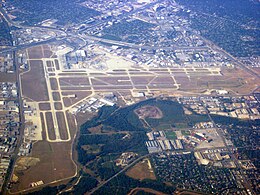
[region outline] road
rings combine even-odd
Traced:
[[[13,166],[10,166],[9,169],[9,173],[11,174],[7,174],[6,177],[5,182],[2,189],[3,189],[2,193],[6,195],[7,189],[8,191],[7,187],[11,179],[12,174],[14,170],[14,165],[16,161],[19,157],[18,155],[20,147],[23,142],[24,133],[25,121],[23,113],[23,103],[21,95],[21,85],[19,77],[20,77],[20,73],[19,68],[17,65],[17,63],[16,52],[13,52],[13,61],[15,69],[16,78],[17,82],[17,88],[19,107],[19,119],[20,123],[19,132],[20,133],[17,137],[16,147],[13,154],[11,158],[12,163],[13,161]]]
[[[249,189],[254,195],[254,192],[245,175],[243,171],[242,170],[241,164],[238,161],[238,160],[234,154],[234,148],[233,146],[229,146],[226,141],[225,137],[225,133],[223,129],[222,128],[218,128],[216,124],[212,118],[209,112],[205,106],[204,108],[207,112],[207,114],[209,118],[213,124],[214,127],[216,128],[219,135],[222,139],[225,145],[225,149],[226,147],[228,151],[231,158],[235,164],[238,169],[239,172],[242,178],[241,182],[246,189]],[[202,104],[203,106],[203,103]]]
[[[5,180],[2,189],[2,194],[6,194],[8,189],[8,185],[11,179],[11,177],[15,167],[14,166],[16,161],[19,157],[18,155],[20,147],[23,142],[24,133],[25,121],[23,113],[23,103],[21,95],[21,85],[19,77],[20,77],[20,72],[17,61],[16,53],[17,52],[13,51],[13,64],[15,71],[17,87],[17,91],[18,97],[17,96],[19,108],[19,120],[20,124],[19,131],[19,136],[17,136],[17,140],[15,149],[12,156],[11,157],[11,163],[12,163],[9,167],[9,171],[8,169],[9,174],[6,174]],[[5,15],[3,14],[2,13],[2,7],[0,7],[0,13],[5,20],[9,23]],[[13,43],[13,40],[10,41]]]
[[[65,40],[71,36],[76,37],[82,40],[84,39],[89,40],[93,40],[95,41],[108,43],[116,45],[125,46],[138,49],[140,48],[145,49],[150,49],[175,50],[207,50],[209,47],[167,47],[151,46],[139,45],[125,42],[106,39],[93,36],[86,35],[80,34],[82,32],[78,31],[78,35],[72,35],[66,34],[65,36],[52,38],[47,40],[33,43],[15,46],[8,48],[0,50],[0,53],[13,52],[14,56],[14,65],[17,66],[16,59],[16,51],[39,45],[51,43]],[[19,71],[19,67],[16,67],[16,75],[18,83],[18,88],[20,116],[20,120],[21,124],[20,129],[20,136],[18,137],[17,144],[14,155],[13,154],[12,160],[15,162],[18,157],[19,148],[22,142],[24,127],[23,107],[21,95],[20,90],[19,75],[20,75]],[[12,21],[5,12],[1,6],[0,9],[0,13],[5,20],[7,21],[10,26],[15,26],[21,28],[28,28],[37,29],[35,28],[52,30],[58,33],[64,33],[66,32],[51,27],[35,26],[34,27],[21,25]],[[245,176],[241,170],[241,166],[236,157],[234,156],[233,151],[234,147],[228,146],[226,142],[224,137],[224,133],[222,129],[218,129],[218,133],[220,134],[224,141],[226,147],[229,151],[232,158],[239,169],[240,173],[243,178],[243,182],[245,187],[253,192]],[[249,68],[244,65],[237,59],[222,49],[218,47],[212,43],[206,40],[209,46],[213,49],[226,55],[230,59],[234,61],[238,65],[245,70],[250,73],[250,74],[259,78],[259,75]],[[128,165],[123,169],[111,177],[107,180],[103,182],[91,191],[90,194],[92,194],[105,185],[113,179],[131,167],[136,163],[145,158],[149,157],[152,154],[148,154],[138,158]],[[128,15],[132,14],[143,9],[147,9],[149,7],[154,5],[161,1],[157,1],[148,5],[136,10],[130,11]],[[10,180],[11,174],[9,174],[4,187],[6,193],[6,185]],[[208,112],[209,117],[215,126],[216,128],[216,125]],[[13,172],[14,167],[11,167],[11,172]],[[208,149],[201,149],[199,151],[206,150]],[[97,23],[97,26],[103,23]],[[127,15],[123,16],[127,18]],[[190,152],[188,151],[182,151],[185,152]],[[94,28],[94,26],[90,28]],[[218,149],[222,149],[222,147]]]
[[[30,43],[28,44],[19,45],[10,47],[10,48],[1,49],[0,52],[1,53],[6,53],[10,52],[17,51],[29,48],[40,45],[47,44],[63,40],[64,39],[66,38],[61,39],[63,38],[60,39],[56,38],[50,38],[50,39],[42,41]]]
[[[109,182],[116,177],[122,173],[123,173],[128,169],[130,168],[138,162],[144,159],[158,153],[150,153],[152,154],[148,154],[141,156],[135,160],[133,161],[125,167],[120,171],[108,179],[101,183],[95,188],[90,191],[89,194],[92,194],[98,190]],[[177,155],[178,154],[186,154],[190,152],[201,152],[209,150],[208,148],[194,149],[196,148],[188,150],[184,150],[176,151]],[[219,150],[226,149],[226,147],[217,147],[210,149],[211,150]],[[167,153],[174,153],[175,151],[171,151]],[[162,152],[157,152],[160,153]],[[232,149],[234,149],[233,147]]]
[[[120,171],[105,181],[103,182],[95,188],[90,191],[89,194],[92,194],[102,187],[110,181],[119,175],[124,172],[129,168],[133,166],[135,164],[141,160],[150,156],[151,155],[153,154],[147,154],[145,155],[140,157],[135,160],[125,167]]]
[[[208,46],[209,45],[211,49],[218,52],[223,54],[228,58],[232,60],[234,62],[241,68],[253,76],[258,77],[256,78],[260,78],[260,75],[256,72],[254,71],[250,68],[245,65],[236,58],[227,52],[223,49],[219,47],[213,43],[208,40],[207,40],[204,38],[203,38],[205,42],[206,42]]]
[[[13,46],[10,48],[1,49],[0,52],[0,53],[4,53],[8,52],[17,51],[39,45],[46,44],[58,41],[65,39],[68,35],[64,30],[57,29],[52,27],[42,26],[37,25],[33,26],[22,25],[10,19],[10,18],[4,9],[0,6],[0,14],[7,23],[8,23],[9,27],[14,26],[18,28],[35,29],[44,29],[53,31],[56,35],[57,36],[46,40],[30,43],[29,44],[25,44],[14,46]],[[1,2],[0,4],[1,5]]]

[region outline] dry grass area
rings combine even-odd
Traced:
[[[221,70],[222,75],[216,76],[203,75],[199,76],[189,76],[191,77],[184,76],[176,76],[175,78],[178,84],[180,84],[180,90],[185,91],[191,92],[202,93],[208,89],[224,89],[228,91],[232,94],[246,94],[250,93],[257,88],[258,84],[259,82],[260,84],[260,79],[253,76],[244,70],[240,69],[242,68],[236,67],[238,68],[222,68],[222,72]]]
[[[39,158],[29,157],[27,157],[23,156],[25,157],[20,157],[17,161],[15,166],[15,170],[18,172],[25,171],[31,167],[36,166],[38,162],[39,164],[40,160]]]
[[[154,76],[149,76],[141,77],[137,76],[139,77],[135,76],[132,76],[131,78],[133,83],[136,85],[142,85],[140,84],[144,85],[148,85],[150,81],[151,83],[152,79],[154,79]]]
[[[55,110],[62,110],[63,108],[61,103],[59,102],[55,102],[54,104]]]
[[[44,120],[44,113],[41,112],[40,115],[41,122],[42,128],[42,139],[45,140],[46,140],[46,126]]]
[[[63,99],[62,97],[65,106],[67,107],[71,106],[71,105],[76,103],[87,97],[93,93],[90,91],[64,91],[66,92],[62,92]]]
[[[72,98],[65,97],[61,100],[64,102],[65,107],[68,107],[72,105],[73,103],[71,99]]]
[[[149,159],[144,159],[144,160],[136,164],[136,165],[126,172],[126,175],[134,179],[141,180],[147,179],[156,180],[156,177],[150,164],[150,163]]]
[[[48,110],[51,110],[51,107],[49,103],[39,103],[39,109],[44,111]]]
[[[61,78],[59,79],[61,87],[62,86],[76,86],[85,85],[89,85],[90,83],[89,84],[89,79],[85,77],[74,77],[76,78],[72,77],[64,77],[66,78]]]
[[[60,93],[58,92],[52,92],[53,100],[56,101],[60,101],[61,100]]]
[[[170,76],[165,75],[165,76],[162,77],[162,76],[156,78],[150,83],[153,84],[158,84],[156,85],[160,84],[163,84],[174,85],[175,83],[172,77]]]
[[[58,83],[56,78],[50,78],[51,89],[54,90],[58,90],[59,88]]]
[[[46,129],[43,125],[43,141],[39,141],[33,144],[33,147],[31,155],[28,159],[23,159],[18,161],[17,164],[18,165],[22,164],[27,166],[22,169],[14,171],[15,178],[16,180],[18,176],[18,182],[12,186],[11,192],[16,192],[23,190],[30,190],[30,183],[42,180],[46,184],[53,183],[60,184],[68,181],[69,178],[73,177],[76,172],[76,167],[71,158],[71,149],[72,141],[59,143],[49,143],[46,139]],[[70,113],[66,113],[69,125],[70,134],[73,138],[76,131],[76,127],[74,122],[74,118]],[[43,115],[41,112],[41,116]]]
[[[74,175],[76,170],[75,166],[72,161],[70,156],[71,148],[71,142],[61,143],[50,143],[46,141],[39,141],[33,145],[33,149],[32,154],[33,157],[39,159],[37,163],[25,170],[21,172],[15,171],[14,175],[15,174],[18,178],[18,183],[13,186],[12,192],[15,192],[29,188],[30,183],[35,182],[42,180],[46,184],[51,182],[65,179]]]
[[[47,139],[46,133],[47,131],[51,141],[56,139],[52,114],[52,112],[48,111],[46,112],[40,112],[40,118],[42,125],[42,134],[43,140],[34,143],[29,157],[21,157],[16,163],[16,169],[14,172],[13,177],[16,182],[12,187],[11,192],[19,193],[22,190],[33,190],[30,186],[31,182],[43,181],[45,185],[56,185],[67,182],[76,172],[76,167],[72,158],[72,143],[73,139],[69,141],[67,142],[48,142]],[[29,101],[42,102],[39,104],[40,110],[50,110],[50,105],[47,101],[49,100],[46,82],[44,74],[44,70],[42,58],[49,58],[53,57],[53,53],[50,50],[49,46],[45,45],[28,49],[28,62],[30,66],[29,71],[21,75],[21,80],[23,96]],[[61,139],[66,140],[69,136],[73,138],[77,129],[74,116],[68,113],[57,112],[58,125]],[[62,98],[60,92],[53,92],[55,104],[55,109],[58,110],[62,109],[62,104],[59,102]],[[58,89],[58,85],[56,77],[50,80],[52,89]],[[74,99],[84,98],[89,93],[80,91]],[[59,66],[56,61],[55,63],[49,59],[48,64],[49,68]],[[68,128],[66,124],[65,119],[68,122]],[[71,93],[76,94],[72,90]],[[44,186],[39,186],[40,188]]]
[[[47,125],[48,135],[49,139],[51,140],[55,140],[56,138],[54,126],[53,117],[51,112],[46,112],[45,115]]]
[[[35,101],[45,101],[49,100],[46,82],[45,80],[44,73],[43,64],[41,60],[29,60],[30,67],[30,71],[25,73],[22,75],[21,76],[22,91],[23,95]]]
[[[56,114],[58,125],[60,136],[62,140],[67,140],[68,138],[67,128],[66,126],[65,117],[63,113],[64,112],[57,112]]]
[[[86,122],[88,120],[92,118],[97,115],[97,113],[85,112],[86,113],[81,112],[83,113],[78,113],[76,116],[77,121],[78,125],[79,126],[80,126]]]

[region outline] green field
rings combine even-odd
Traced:
[[[183,130],[181,131],[182,135],[186,136],[190,135],[190,131],[186,130],[187,131]]]
[[[192,114],[191,115],[187,115],[184,113],[183,106],[177,102],[176,101],[168,100],[153,100],[155,101],[151,101],[146,105],[150,105],[158,107],[162,112],[164,116],[160,119],[147,118],[146,120],[151,127],[158,130],[166,130],[174,128],[180,129],[192,127],[195,123],[203,121],[209,121],[209,119],[207,115],[201,115],[197,114],[192,111],[191,110]]]
[[[166,137],[168,139],[173,140],[177,139],[176,133],[172,131],[165,131]]]

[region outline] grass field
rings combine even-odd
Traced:
[[[172,129],[172,126],[169,124],[161,124],[155,129],[160,130],[165,130]]]
[[[182,135],[186,136],[190,135],[190,132],[188,131],[183,130],[182,132],[181,130]]]
[[[168,139],[173,140],[177,139],[176,133],[172,131],[165,131],[166,137]]]

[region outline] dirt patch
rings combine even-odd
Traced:
[[[147,179],[156,180],[156,177],[151,166],[149,159],[144,159],[144,160],[136,164],[136,165],[126,172],[126,175],[130,177],[138,180],[142,180]]]
[[[15,170],[18,172],[27,170],[28,169],[33,166],[37,166],[35,165],[40,162],[40,159],[39,158],[27,157],[20,157],[17,161],[15,166]]]
[[[157,107],[153,106],[144,106],[140,108],[135,110],[134,112],[138,115],[138,117],[143,119],[148,118],[150,118],[159,119],[163,117],[163,114],[161,110]]]
[[[187,115],[192,115],[192,112],[186,108],[184,107],[183,106],[184,113]]]
[[[89,131],[93,134],[102,133],[102,125],[100,125],[95,127],[89,128],[88,127],[88,131]]]

